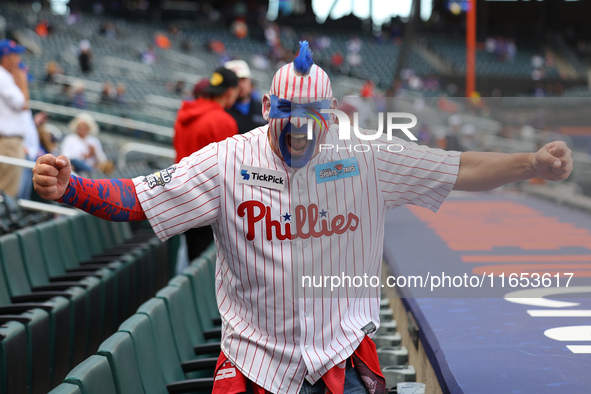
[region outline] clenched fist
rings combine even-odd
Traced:
[[[52,200],[56,200],[62,197],[65,193],[69,183],[71,172],[71,164],[69,159],[62,155],[56,157],[50,154],[47,154],[37,159],[35,167],[33,169],[33,183],[35,191],[44,199]]]
[[[541,148],[534,156],[533,165],[539,176],[547,180],[554,181],[566,180],[573,170],[573,163],[572,152],[563,141],[554,141]]]

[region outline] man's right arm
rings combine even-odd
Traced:
[[[22,109],[25,110],[29,108],[29,104],[30,94],[28,84],[28,76],[27,72],[19,68],[12,72],[15,83],[22,93],[24,97],[24,104],[22,105]]]
[[[0,90],[0,96],[4,99],[5,103],[11,107],[15,111],[27,109],[28,107],[28,88],[24,90],[18,84],[27,84],[26,77],[24,82],[16,76],[17,72],[14,74],[3,76],[0,82],[1,89]]]
[[[33,170],[33,181],[35,190],[42,198],[59,201],[83,210],[93,215],[109,221],[138,221],[147,219],[138,199],[132,179],[106,179],[94,180],[82,178],[71,175],[71,165],[69,159],[62,155],[57,158],[50,153],[39,158]]]

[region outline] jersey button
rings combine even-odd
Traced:
[[[308,318],[309,317],[309,313],[307,312],[306,312],[303,314],[304,318]]]

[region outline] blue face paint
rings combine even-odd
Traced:
[[[331,101],[327,99],[305,103],[294,103],[289,100],[279,98],[275,95],[270,95],[271,105],[269,116],[270,118],[281,119],[292,117],[297,118],[313,118],[313,115],[317,116],[319,115],[327,121],[329,120],[329,114],[320,113],[321,109],[329,109]]]
[[[276,95],[270,95],[271,103],[269,117],[271,119],[289,119],[286,125],[281,131],[278,137],[278,145],[283,158],[288,165],[295,168],[300,168],[306,165],[310,160],[314,154],[318,138],[317,132],[314,132],[312,140],[309,140],[306,149],[302,154],[294,155],[291,154],[287,143],[287,135],[290,133],[307,133],[307,121],[300,128],[290,122],[291,118],[303,118],[314,119],[320,128],[321,132],[328,127],[327,123],[330,119],[329,114],[322,114],[320,110],[330,108],[331,101],[327,99],[300,104],[291,102],[290,100],[278,98]]]
[[[302,168],[308,163],[314,154],[317,138],[316,133],[313,134],[313,139],[309,141],[306,150],[300,155],[291,155],[287,142],[287,135],[292,132],[306,133],[307,129],[307,125],[298,128],[291,123],[289,121],[282,131],[279,137],[279,148],[284,160],[288,166],[295,168]]]

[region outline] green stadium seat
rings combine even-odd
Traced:
[[[186,302],[180,288],[176,286],[166,286],[157,293],[156,297],[162,299],[165,303],[171,324],[173,328],[173,333],[179,356],[182,362],[192,360],[198,355],[210,352],[217,356],[221,350],[219,347],[219,334],[216,342],[207,342],[197,318],[195,312],[187,311],[185,307]]]
[[[18,237],[25,266],[30,283],[33,288],[45,288],[42,286],[54,285],[66,288],[72,295],[70,300],[73,311],[74,321],[72,322],[71,329],[76,337],[78,342],[74,343],[82,344],[86,340],[88,328],[87,319],[87,305],[89,296],[85,289],[98,285],[97,278],[83,274],[71,274],[64,278],[56,284],[56,281],[49,277],[49,273],[45,256],[41,247],[40,249],[41,241],[38,231],[35,227],[27,227],[14,233]],[[70,369],[71,365],[69,359],[66,363],[57,361],[58,366],[54,372],[54,376],[61,381]],[[85,355],[82,347],[79,349],[72,349],[74,362],[78,362],[84,359]],[[63,352],[56,356],[62,359],[69,356],[70,352]]]
[[[99,305],[94,310],[104,311],[99,316],[103,315],[110,316],[114,313],[114,322],[121,322],[134,310],[138,307],[141,301],[150,297],[150,291],[155,292],[155,287],[149,285],[146,281],[142,282],[142,277],[148,275],[144,272],[150,270],[150,266],[147,262],[151,257],[150,248],[143,248],[137,249],[137,253],[130,253],[120,257],[118,261],[97,263],[92,261],[82,262],[79,266],[77,261],[80,256],[75,243],[84,243],[85,237],[78,237],[70,225],[68,219],[55,221],[56,231],[60,239],[64,238],[68,240],[61,243],[63,260],[66,264],[66,272],[76,272],[99,269],[101,273],[102,298]],[[103,334],[105,330],[114,331],[113,321],[110,317],[108,320],[96,322],[95,329],[90,335],[90,342],[91,350],[95,349],[104,338]],[[116,293],[119,299],[112,297]],[[112,289],[117,285],[117,290]]]
[[[74,216],[68,217],[56,221],[59,235],[69,234],[74,237],[74,249],[76,253],[76,259],[79,264],[105,264],[116,260],[122,255],[105,255],[101,254],[93,255],[91,251],[93,244],[97,244],[99,242],[91,239],[86,231],[82,217],[87,215],[78,215]]]
[[[106,251],[114,247],[118,246],[115,241],[110,231],[109,222],[105,220],[99,219],[95,219],[93,224],[90,224],[89,220],[86,221],[87,227],[94,225],[99,230],[100,238],[102,241],[103,247],[103,251]]]
[[[142,314],[135,314],[123,322],[119,328],[119,331],[127,333],[131,336],[138,365],[140,374],[146,394],[162,392],[161,388],[167,386],[158,360],[159,356],[152,334],[150,330],[148,317]]]
[[[97,354],[107,358],[113,375],[116,388],[118,393],[141,393],[145,392],[140,374],[138,363],[130,334],[126,332],[116,332],[104,341],[99,347]]]
[[[194,392],[198,390],[208,390],[210,393],[213,386],[213,378],[207,378],[184,380],[171,382],[166,380],[171,376],[165,376],[162,367],[162,363],[167,362],[174,362],[174,357],[163,357],[159,352],[150,322],[150,319],[144,314],[135,314],[125,321],[120,327],[120,331],[129,333],[132,339],[144,388],[146,394],[157,393],[163,393],[162,389],[166,387],[169,393],[185,392],[189,391]],[[177,364],[178,371],[169,371],[173,375],[181,375],[180,366]]]
[[[69,383],[62,383],[51,391],[50,390],[49,394],[82,394],[81,390],[80,389],[77,385]]]
[[[83,394],[118,394],[116,390],[114,380],[109,363],[106,357],[99,355],[92,355],[70,371],[64,380],[64,383],[70,383],[78,386]]]
[[[82,270],[96,269],[100,270],[102,292],[101,299],[101,316],[103,316],[101,331],[103,333],[110,333],[115,331],[118,323],[124,319],[117,320],[119,306],[126,308],[128,304],[126,296],[129,277],[127,263],[133,263],[135,258],[131,254],[119,257],[109,256],[92,256],[90,252],[90,244],[94,242],[88,238],[82,220],[76,219],[82,215],[56,220],[57,233],[60,239],[67,238],[75,242],[63,242],[64,254],[73,255],[70,264],[78,264],[68,268],[68,272],[76,272]],[[96,337],[96,342],[93,341],[93,351],[104,337],[101,333],[99,337]],[[125,309],[125,313],[129,314],[129,310]],[[122,294],[119,300],[118,294]]]
[[[72,225],[74,226],[76,232],[86,235],[89,244],[87,244],[89,253],[93,256],[101,254],[105,249],[106,247],[103,242],[102,237],[98,230],[97,221],[102,219],[97,218],[89,214],[81,214],[73,217]]]
[[[27,341],[26,328],[24,324],[14,321],[9,321],[0,326],[0,393],[17,393],[28,387],[27,372],[27,367],[23,368],[27,363]]]
[[[141,305],[137,312],[139,314],[145,314],[149,319],[153,332],[161,362],[161,366],[165,380],[171,382],[185,379],[185,373],[196,371],[200,371],[190,375],[194,378],[207,377],[211,377],[220,352],[220,347],[219,343],[214,343],[207,349],[202,349],[204,354],[209,353],[209,358],[194,358],[189,361],[181,361],[176,344],[172,326],[164,300],[157,298],[152,298]]]
[[[200,311],[205,309],[203,303],[204,302],[196,302],[193,293],[189,279],[184,275],[179,275],[169,280],[169,285],[178,287],[181,295],[185,301],[183,305],[186,315],[186,321],[189,325],[188,328],[199,326],[201,329],[203,337],[207,339],[213,339],[220,340],[221,333],[219,327],[214,327],[212,321],[212,316],[206,313],[200,313]],[[193,337],[193,342],[200,340],[200,337],[196,333]],[[196,332],[194,328],[192,332]]]
[[[68,268],[68,272],[74,272],[82,270],[99,269],[102,267],[107,267],[116,271],[117,281],[117,288],[116,293],[118,297],[116,308],[116,321],[121,322],[132,313],[133,310],[139,305],[140,289],[140,281],[139,279],[141,264],[140,258],[146,254],[146,248],[132,249],[127,247],[124,251],[116,253],[120,263],[109,263],[89,260],[91,261],[81,262],[80,267]],[[100,243],[101,257],[104,252],[103,248],[112,243],[103,243],[102,239],[109,231],[108,222],[90,215],[80,215],[77,220],[71,221],[71,235],[76,237],[77,243],[80,247],[87,250],[91,250],[94,244]],[[117,328],[115,327],[110,328],[109,322],[105,322],[105,328],[112,332]],[[86,234],[90,237],[78,236],[78,234]]]
[[[208,330],[212,329],[216,326],[220,316],[215,295],[215,281],[211,277],[209,273],[210,267],[205,259],[199,258],[192,264],[184,269],[182,274],[188,278],[191,286],[191,293],[193,294],[195,303],[204,330]]]
[[[33,292],[28,280],[25,270],[18,237],[14,234],[8,234],[0,237],[0,267],[5,274],[0,279],[0,285],[4,290],[4,294],[0,295],[0,305],[5,305],[3,309],[7,311],[11,303],[36,303],[28,305],[45,310],[49,315],[49,323],[47,334],[52,333],[50,341],[41,345],[33,346],[35,353],[39,352],[39,356],[32,359],[35,366],[35,373],[40,379],[33,377],[35,385],[45,385],[45,380],[41,376],[51,381],[51,373],[54,366],[58,371],[69,368],[69,361],[66,357],[70,355],[70,340],[76,334],[71,324],[71,309],[74,305],[70,298],[75,297],[81,289],[67,286],[59,291],[54,290]],[[49,349],[47,357],[41,349]]]
[[[162,243],[152,234],[148,240],[136,243],[120,245],[120,249],[117,253],[112,247],[108,253],[112,253],[112,256],[105,255],[91,256],[89,252],[91,240],[84,236],[84,222],[74,217],[62,222],[58,222],[58,231],[63,236],[69,233],[71,239],[76,239],[77,253],[82,267],[89,267],[98,268],[113,258],[114,254],[126,256],[118,258],[124,263],[123,271],[116,270],[118,276],[123,276],[122,280],[127,281],[128,285],[124,286],[119,285],[119,291],[123,294],[130,294],[131,300],[122,299],[124,308],[129,305],[129,309],[124,309],[119,315],[121,321],[143,301],[153,296],[157,289],[164,285],[163,281],[168,277],[167,273],[169,261],[167,245]],[[101,218],[94,222],[100,224],[112,234],[118,234],[116,242],[125,242],[125,234],[131,235],[128,223],[105,222]],[[69,250],[73,250],[72,245],[67,243],[63,245]],[[165,274],[164,280],[160,280],[158,274]],[[107,223],[104,227],[100,222]],[[71,271],[79,268],[70,268]]]
[[[102,297],[102,277],[110,278],[113,274],[109,269],[93,270],[89,268],[88,270],[66,273],[65,261],[69,261],[73,266],[72,251],[65,251],[60,237],[57,233],[55,221],[48,221],[36,226],[40,241],[41,250],[46,260],[47,270],[51,278],[56,278],[64,280],[73,276],[77,278],[84,277],[81,281],[86,285],[86,303],[76,302],[75,314],[76,318],[76,341],[74,345],[73,364],[81,362],[88,353],[89,347],[92,352],[101,341],[102,329],[101,313],[103,304]],[[64,243],[71,248],[73,244],[70,238]]]

